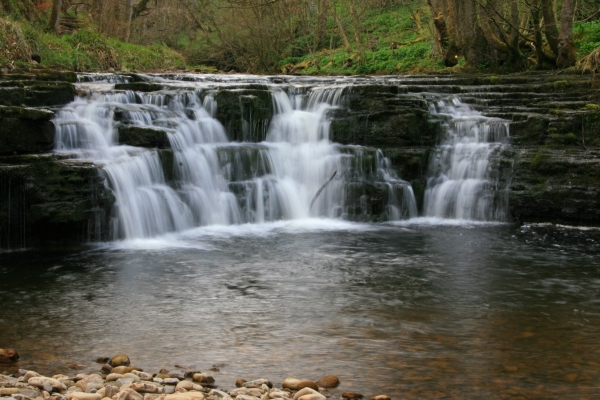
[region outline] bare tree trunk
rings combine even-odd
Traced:
[[[337,16],[337,14],[335,11],[335,6],[334,9],[334,18],[338,27],[339,32],[343,42],[345,48],[348,53],[351,54],[352,52],[352,48],[345,33],[343,26],[341,22]]]
[[[49,24],[50,29],[55,31],[57,30],[60,23],[60,17],[62,6],[62,0],[54,0]]]
[[[553,7],[553,0],[541,0],[541,4],[542,12],[544,20],[544,30],[547,41],[554,54],[558,54],[558,47],[559,33],[557,28],[556,23],[555,15]]]
[[[317,50],[324,45],[324,36],[325,36],[327,20],[329,8],[329,0],[322,0],[320,4],[320,8],[315,35],[315,47]]]
[[[355,6],[355,0],[350,0],[350,12],[352,17],[354,34],[356,43],[357,44],[358,60],[359,65],[362,65],[363,59],[363,52],[364,54],[363,44],[360,35],[360,23],[357,12]]]
[[[572,31],[573,18],[575,7],[575,0],[563,0],[561,13],[560,28],[557,59],[556,63],[558,68],[567,68],[575,65],[576,61],[576,54],[573,42],[573,29]]]
[[[536,69],[542,69],[544,62],[544,57],[542,36],[540,28],[540,0],[532,0],[531,7],[531,12],[532,20],[534,31],[534,42],[533,44],[536,56]]]
[[[133,12],[133,1],[135,0],[127,0],[126,5],[126,19],[127,17],[126,26],[126,30],[124,40],[125,42],[129,42],[131,33],[131,29]]]

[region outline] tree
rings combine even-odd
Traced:
[[[60,16],[62,9],[62,0],[54,0],[53,2],[50,20],[49,25],[49,29],[57,31],[60,23]]]

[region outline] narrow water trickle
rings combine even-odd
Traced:
[[[430,162],[427,185],[424,202],[424,215],[431,217],[493,221],[504,221],[506,217],[507,198],[497,176],[497,167],[494,163],[494,158],[506,146],[509,135],[509,127],[508,122],[500,119],[485,117],[457,99],[447,101],[437,101],[430,106],[431,113],[445,119],[446,134],[442,143],[438,146]]]
[[[394,220],[416,216],[416,206],[411,186],[396,176],[387,159],[378,150],[356,146],[344,146],[330,142],[328,110],[339,106],[345,86],[315,88],[274,86],[270,89],[274,115],[268,127],[252,123],[252,110],[242,109],[244,137],[267,137],[263,142],[230,142],[223,126],[215,117],[218,105],[213,96],[215,90],[168,90],[146,94],[127,91],[111,91],[95,93],[79,98],[59,111],[54,121],[57,127],[56,151],[74,153],[103,165],[102,171],[116,199],[111,226],[112,238],[146,238],[206,225],[224,225],[322,217],[356,220]],[[127,125],[158,130],[166,133],[171,149],[149,149],[119,144],[118,127]],[[368,191],[378,191],[385,204],[375,213],[367,203]],[[336,171],[335,178],[327,185],[310,208],[311,200],[320,187]],[[266,134],[256,133],[256,129],[265,130]]]

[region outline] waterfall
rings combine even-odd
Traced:
[[[442,144],[438,146],[430,162],[427,186],[425,193],[424,215],[432,217],[479,220],[486,221],[503,221],[506,217],[506,192],[499,186],[494,159],[506,144],[509,134],[509,123],[501,119],[485,117],[457,99],[449,101],[436,101],[430,107],[431,114],[445,119],[446,134]]]
[[[274,115],[268,126],[259,126],[266,131],[263,142],[230,142],[223,126],[215,117],[218,105],[213,96],[214,89],[180,89],[149,93],[110,90],[104,92],[88,93],[57,112],[54,122],[56,126],[56,151],[74,153],[103,166],[101,171],[116,199],[111,222],[112,238],[146,238],[206,225],[225,225],[309,218],[341,218],[353,220],[368,220],[374,212],[366,203],[370,191],[381,191],[384,203],[374,220],[393,220],[416,216],[416,206],[411,186],[396,176],[389,162],[379,150],[357,146],[343,146],[330,141],[328,111],[341,105],[344,86],[326,87],[283,87],[274,85],[270,88]],[[171,149],[147,149],[119,143],[119,126],[130,126],[164,132]],[[252,110],[242,109],[244,137],[252,137]],[[310,201],[321,186],[335,171],[336,176],[317,198],[311,209]]]

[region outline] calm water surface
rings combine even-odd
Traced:
[[[423,219],[394,225],[360,225],[328,220],[312,220],[254,225],[203,228],[164,238],[77,248],[0,253],[0,347],[14,347],[22,354],[18,366],[48,374],[66,370],[69,363],[87,364],[89,371],[97,370],[96,357],[127,353],[134,364],[152,373],[163,367],[176,372],[175,364],[204,371],[217,364],[221,372],[211,372],[218,385],[231,390],[235,379],[266,377],[278,385],[289,375],[316,380],[327,374],[339,375],[342,385],[331,393],[352,390],[371,396],[384,393],[399,398],[598,398],[600,387],[600,231],[538,226],[450,223]]]

